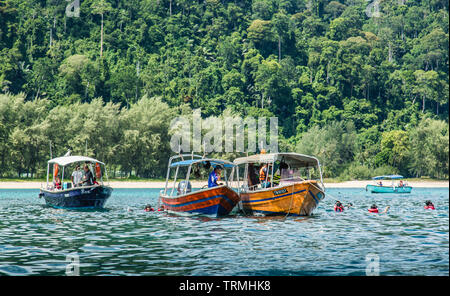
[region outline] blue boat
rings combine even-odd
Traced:
[[[375,185],[370,184],[366,186],[366,191],[370,191],[372,193],[411,193],[412,189],[412,187],[402,180],[404,177],[400,175],[386,175],[382,176],[379,176],[371,178],[376,181],[379,181],[374,184]],[[383,185],[382,180],[392,180],[392,183],[389,185]],[[401,180],[397,183],[395,183],[395,180]]]
[[[74,209],[102,209],[113,190],[111,187],[105,185],[103,182],[102,166],[106,175],[106,169],[104,163],[92,158],[83,156],[71,156],[69,155],[52,159],[48,161],[46,186],[40,190],[39,197],[43,197],[47,205],[55,208]],[[85,164],[92,173],[94,182],[85,182],[82,184],[74,184],[71,182],[64,182],[64,178],[65,168],[75,163]],[[53,180],[49,183],[49,177],[51,165],[53,170]],[[61,166],[61,180],[58,179]]]

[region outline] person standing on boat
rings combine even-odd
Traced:
[[[71,179],[73,186],[74,187],[79,186],[82,178],[83,177],[83,173],[80,169],[80,165],[78,164],[77,164],[75,169],[73,173],[72,174]]]
[[[271,187],[270,186],[270,179],[267,179],[267,182],[266,179],[268,172],[268,165],[266,162],[261,168],[259,173],[259,177],[262,189],[263,188]]]
[[[214,169],[209,175],[208,182],[208,188],[215,187],[220,185],[222,184],[217,182],[220,180],[220,175],[223,168],[221,165],[217,165]]]
[[[83,186],[91,186],[93,183],[94,179],[92,173],[89,168],[88,165],[85,165],[84,168],[84,175],[81,182]]]

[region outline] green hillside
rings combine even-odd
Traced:
[[[376,174],[397,173],[412,177],[448,178],[449,164],[448,100],[449,96],[449,35],[448,0],[345,0],[337,1],[315,0],[198,0],[80,0],[81,7],[79,17],[67,17],[66,12],[67,1],[59,0],[0,0],[0,177],[41,176],[45,173],[51,140],[55,155],[63,154],[70,147],[76,152],[84,152],[87,140],[89,154],[106,161],[111,169],[140,177],[160,177],[164,175],[167,158],[170,154],[168,128],[170,119],[180,114],[191,114],[193,109],[201,108],[203,117],[220,116],[226,112],[244,116],[278,116],[280,128],[280,149],[316,155],[323,162],[325,177],[367,178]]]

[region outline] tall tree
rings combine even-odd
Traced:
[[[94,1],[91,6],[93,14],[97,14],[101,16],[101,26],[100,47],[100,57],[103,57],[103,45],[104,25],[104,14],[112,10],[112,7],[110,3],[106,0],[94,0]]]

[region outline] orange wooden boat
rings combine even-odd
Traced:
[[[244,186],[240,188],[241,208],[245,213],[269,215],[287,215],[306,216],[311,215],[312,212],[325,197],[325,193],[320,165],[318,159],[314,157],[295,153],[275,153],[271,154],[259,154],[247,157],[238,158],[233,163],[245,166],[244,179]],[[258,173],[264,164],[267,164],[265,179],[259,180]],[[315,174],[319,180],[315,180],[311,178],[311,174]]]
[[[181,214],[199,214],[208,215],[216,217],[229,214],[238,203],[240,199],[238,192],[231,189],[232,178],[235,172],[238,177],[237,166],[230,162],[216,159],[207,159],[197,155],[188,155],[174,156],[170,158],[167,175],[165,188],[160,194],[160,203],[164,210],[172,213]],[[218,165],[223,166],[225,175],[223,180],[225,183],[221,185],[193,191],[189,179],[192,169],[196,165],[205,166],[208,170]],[[177,178],[181,173],[182,168],[187,168],[187,173],[185,178],[177,183]],[[170,170],[175,169],[173,185],[169,189]],[[227,175],[227,169],[231,170],[230,180]],[[181,161],[173,162],[176,158],[181,158]],[[191,159],[184,160],[184,157],[191,157]]]

